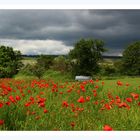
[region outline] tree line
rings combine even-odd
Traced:
[[[105,75],[118,74],[125,75],[136,76],[140,75],[140,41],[137,41],[131,44],[126,47],[122,54],[122,58],[118,61],[114,62],[114,64],[110,66],[106,64],[104,66],[102,62],[103,58],[103,53],[108,50],[104,47],[104,41],[97,39],[80,39],[75,43],[74,47],[69,53],[66,57],[62,56],[55,57],[45,55],[41,55],[37,57],[37,61],[38,62],[33,65],[29,65],[24,66],[21,60],[22,60],[22,56],[20,51],[14,51],[12,47],[0,45],[0,78],[8,78],[13,76],[19,72],[20,71],[24,72],[25,73],[31,73],[39,78],[41,78],[44,72],[49,69],[52,69],[60,71],[63,73],[68,72],[70,72],[73,76],[80,75],[90,76],[98,74]]]

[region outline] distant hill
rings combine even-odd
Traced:
[[[22,57],[28,57],[35,58],[41,56],[39,55],[22,55]],[[47,56],[58,57],[59,55],[45,55]],[[60,55],[62,56],[67,56],[65,55]]]
[[[108,59],[119,59],[123,57],[121,56],[103,56],[103,58]],[[35,58],[39,56],[40,55],[21,55],[24,57],[29,57],[27,58],[31,57],[29,58]],[[59,55],[48,55],[46,56],[58,57]],[[62,56],[67,57],[67,55],[60,55]]]
[[[119,59],[123,57],[121,56],[103,56],[103,58],[110,59]]]

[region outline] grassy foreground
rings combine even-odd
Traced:
[[[72,82],[59,78],[63,81],[61,81],[50,76],[46,77],[47,80],[35,80],[27,79],[23,80],[22,78],[12,79],[1,79],[0,82],[0,130],[140,130],[140,119],[139,115],[140,111],[140,78],[127,78],[111,80],[95,80],[80,82]]]

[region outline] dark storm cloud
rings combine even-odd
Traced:
[[[140,39],[140,34],[139,30],[140,26],[140,10],[0,10],[0,39],[13,39],[36,40],[47,40],[45,39],[53,40],[63,41],[66,45],[71,46],[76,42],[75,41],[81,38],[96,38],[104,40],[107,48],[109,48],[113,55],[118,54],[130,43]]]

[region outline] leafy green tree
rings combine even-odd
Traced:
[[[73,61],[72,66],[73,64],[72,69],[72,73],[75,75],[92,75],[92,74],[97,72],[99,70],[98,63],[99,60],[102,59],[102,54],[105,50],[106,49],[102,46],[104,46],[104,42],[101,40],[86,39],[82,39],[78,41],[75,45],[74,49],[71,50],[69,54],[69,56],[72,60]]]
[[[140,75],[140,41],[136,41],[138,42],[135,42],[131,44],[124,50],[123,55],[123,60],[122,58],[123,62],[123,68],[124,74],[131,75]]]
[[[17,73],[22,66],[22,62],[21,61],[22,57],[20,51],[14,51],[12,47],[4,46],[0,46],[0,78],[7,78],[11,77],[16,74],[17,74]]]
[[[54,57],[53,56],[45,55],[40,55],[37,59],[37,65],[41,66],[39,67],[44,67],[45,69],[49,69],[50,67],[51,65],[52,67]]]
[[[22,71],[22,73],[24,73],[28,75],[30,75],[30,74],[35,76],[39,78],[40,79],[44,74],[46,70],[47,70],[52,66],[54,57],[52,56],[44,55],[40,55],[37,59],[37,63],[36,63],[33,65],[27,65]]]
[[[59,71],[63,73],[66,72],[70,71],[70,67],[71,67],[69,59],[68,59],[63,56],[59,56],[54,59],[52,68],[57,71]]]
[[[100,68],[100,74],[106,76],[111,76],[115,74],[116,72],[116,70],[114,66],[112,65],[104,64],[106,65],[102,65]]]
[[[45,72],[45,68],[43,67],[41,67],[37,64],[33,65],[30,67],[30,69],[31,73],[40,79],[44,74]]]
[[[114,63],[114,66],[117,74],[122,75],[124,70],[123,69],[123,62],[121,58],[120,60],[116,60]]]

